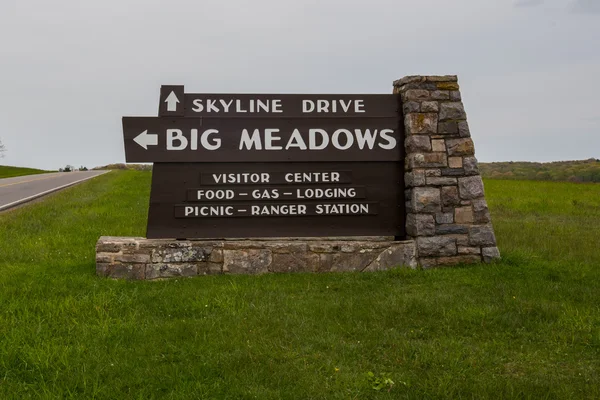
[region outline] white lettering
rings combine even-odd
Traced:
[[[244,113],[248,111],[243,109],[242,110],[241,100],[237,99],[239,100],[236,100],[236,112],[240,113]]]
[[[183,136],[183,132],[178,129],[167,129],[167,150],[184,150],[188,144],[188,139]],[[179,144],[176,146],[174,145],[174,141],[179,141]]]
[[[287,150],[292,147],[296,147],[302,150],[307,150],[307,147],[298,129],[295,129],[292,134],[286,146],[285,150]]]
[[[208,150],[215,150],[220,148],[221,144],[221,139],[219,138],[214,138],[212,142],[213,143],[209,142],[209,136],[214,133],[218,135],[219,131],[215,129],[209,129],[205,131],[204,131],[202,135],[201,136],[201,143],[204,148]]]
[[[365,112],[364,108],[364,104],[363,100],[356,100],[354,101],[355,105],[355,112],[358,113],[363,113]]]
[[[346,113],[348,112],[352,103],[352,100],[349,100],[347,104],[344,103],[344,100],[340,100],[340,103],[343,111]]]
[[[309,100],[303,100],[302,103],[302,112],[305,113],[310,113],[314,111],[315,107],[315,105],[313,101]]]
[[[260,134],[260,129],[255,129],[253,133],[251,139],[247,129],[243,129],[241,137],[239,146],[239,150],[242,150],[245,145],[247,150],[251,150],[253,146],[258,150],[262,149]]]
[[[346,150],[350,148],[353,144],[354,142],[354,137],[350,131],[346,129],[339,129],[334,132],[334,133],[332,137],[332,142],[334,146],[335,147],[340,150]],[[343,147],[339,142],[339,138],[342,133],[346,135],[346,143]]]
[[[380,131],[380,134],[381,138],[387,141],[387,144],[385,144],[379,143],[378,146],[386,150],[391,150],[395,148],[397,144],[396,138],[393,137],[388,134],[394,134],[394,131],[390,129],[385,129]]]
[[[288,204],[281,204],[279,205],[255,205],[251,206],[251,215],[256,216],[286,215],[306,215],[306,205]]]
[[[279,132],[279,129],[265,129],[265,150],[281,150],[283,146],[277,146],[273,145],[272,141],[277,141],[281,139],[282,138],[278,136],[274,136],[273,134]]]
[[[377,135],[377,129],[371,135],[371,131],[367,128],[364,132],[360,129],[355,129],[355,135],[357,139],[358,147],[362,150],[367,143],[368,148],[371,149],[374,147]]]
[[[193,150],[197,150],[198,146],[198,130],[196,129],[191,129],[191,140],[190,149]]]
[[[329,136],[325,130],[321,129],[309,129],[309,148],[312,150],[323,150],[328,146],[329,142]],[[317,134],[321,135],[321,143],[317,145]]]
[[[192,110],[195,112],[202,112],[204,109],[204,107],[201,99],[194,99],[193,101],[193,105]]]
[[[265,112],[269,112],[269,102],[267,99],[266,103],[264,103],[260,100],[257,100],[257,104],[256,111],[258,112],[262,111],[261,110]]]
[[[229,112],[229,109],[233,102],[233,100],[231,100],[227,103],[226,101],[221,99],[220,102],[223,107],[224,112]]]
[[[215,105],[216,102],[217,101],[208,99],[207,102],[207,112],[219,112],[219,110]]]
[[[317,100],[317,111],[318,113],[323,112],[329,112],[329,102],[326,100]]]

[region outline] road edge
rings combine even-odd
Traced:
[[[0,212],[2,212],[18,206],[32,201],[39,198],[61,190],[75,185],[94,178],[101,176],[107,173],[111,172],[111,170],[103,172],[100,174],[84,178],[52,189],[30,196],[2,206],[0,206]]]

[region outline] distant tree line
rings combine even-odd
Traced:
[[[70,172],[78,170],[79,171],[88,171],[88,168],[84,166],[80,166],[79,168],[75,168],[75,167],[71,165],[67,165],[63,168],[61,168],[60,167],[59,172]]]
[[[544,163],[526,162],[505,162],[479,163],[481,173],[484,178],[501,179],[526,180],[565,181],[584,183],[589,182],[600,183],[600,160],[596,159],[590,159],[578,161],[565,161]]]

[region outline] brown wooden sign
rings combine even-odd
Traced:
[[[393,95],[369,94],[224,94],[184,94],[184,86],[162,86],[160,99],[159,116],[163,117],[172,116],[201,117],[272,117],[276,118],[295,117],[313,118],[320,117],[395,117],[399,116],[400,102],[399,96]]]
[[[404,212],[402,166],[397,162],[345,162],[341,163],[158,163],[154,165],[147,238],[195,238],[333,236],[370,235],[404,237]],[[269,183],[252,185],[201,185],[204,176],[239,175],[243,174],[263,176],[276,176],[295,175],[298,171],[304,171],[302,175],[329,174],[347,175],[343,171],[352,171],[350,182],[334,185],[326,183],[281,185]]]
[[[272,186],[264,187],[259,188],[250,186],[245,186],[237,187],[233,186],[217,187],[207,187],[188,189],[186,198],[188,202],[238,201],[243,201],[278,200],[282,201],[286,200],[343,199],[364,199],[366,196],[366,190],[364,186],[349,185],[323,186]]]
[[[398,95],[348,94],[187,94],[182,86],[161,86],[158,117],[123,117],[123,127],[126,162],[154,162],[147,234],[147,238],[198,238],[342,236],[405,236],[404,186],[403,177],[404,139]]]
[[[402,157],[403,144],[400,140],[398,117],[375,118],[197,118],[123,117],[126,162],[251,162],[268,161],[272,162],[295,161],[399,161]]]

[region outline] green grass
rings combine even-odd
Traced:
[[[94,267],[94,244],[100,235],[144,235],[150,176],[148,172],[115,171],[58,194],[47,201],[0,215],[0,399],[46,398],[101,399],[228,399],[416,399],[441,398],[600,399],[600,252],[596,249],[600,232],[600,185],[486,180],[486,189],[504,261],[498,264],[420,271],[401,269],[380,273],[302,274],[251,276],[213,276],[152,282],[127,282],[96,278]],[[366,373],[384,374],[396,383],[388,390],[374,391]]]
[[[28,175],[41,174],[49,172],[51,171],[48,171],[30,168],[25,168],[9,166],[4,166],[0,165],[0,179],[5,178],[15,177]]]

